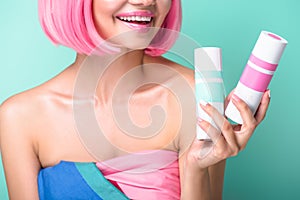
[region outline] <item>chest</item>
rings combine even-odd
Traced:
[[[75,104],[53,107],[52,111],[41,117],[37,130],[38,152],[40,160],[43,166],[51,166],[58,163],[63,160],[82,162],[93,162],[106,160],[126,154],[145,150],[162,149],[177,151],[177,147],[180,122],[178,115],[179,109],[177,110],[170,97],[161,95],[159,98],[145,98],[135,97],[131,98],[126,102],[119,100],[105,105],[97,101],[82,101],[75,105]]]

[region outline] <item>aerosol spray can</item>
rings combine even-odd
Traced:
[[[195,77],[195,88],[197,107],[197,116],[202,119],[211,123],[214,127],[218,129],[218,128],[213,121],[202,108],[201,108],[199,104],[201,100],[209,103],[213,106],[222,114],[224,114],[224,103],[225,93],[223,80],[222,75],[222,66],[221,49],[216,47],[205,47],[203,48],[199,48],[195,49],[194,53]],[[202,140],[210,140],[209,136],[197,125],[197,139]]]
[[[281,57],[288,42],[283,38],[273,33],[265,31],[262,31],[258,39],[250,57],[247,64],[237,85],[234,94],[246,102],[249,107],[254,115],[260,103],[261,99],[269,84],[277,67]],[[238,110],[231,101],[230,101],[226,109],[225,114],[228,118],[239,124],[244,124],[240,114]]]

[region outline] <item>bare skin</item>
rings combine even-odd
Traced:
[[[79,55],[73,65],[51,80],[35,88],[12,97],[1,105],[1,117],[0,142],[10,199],[38,199],[37,184],[37,175],[40,169],[58,164],[62,160],[81,162],[93,162],[100,161],[90,154],[81,142],[76,131],[76,125],[73,120],[72,103],[73,85],[80,65],[85,56]],[[200,151],[205,142],[194,140],[193,126],[185,132],[178,132],[178,120],[175,116],[179,116],[179,111],[176,99],[171,95],[161,95],[169,93],[162,88],[152,89],[158,86],[147,86],[138,90],[135,94],[135,102],[131,105],[133,120],[142,126],[150,122],[145,115],[145,110],[139,108],[143,104],[146,110],[153,104],[153,99],[167,110],[169,120],[160,135],[143,142],[126,137],[122,137],[123,133],[116,131],[106,132],[113,138],[123,138],[115,141],[129,152],[136,152],[151,149],[164,149],[178,152],[180,156],[180,169],[182,189],[182,199],[211,199],[221,199],[225,163],[225,159],[236,154],[244,148],[255,128],[264,117],[269,101],[266,93],[256,118],[252,117],[247,106],[240,100],[234,102],[243,111],[243,116],[247,121],[243,127],[233,127],[226,121],[220,122],[223,118],[209,105],[203,107],[219,124],[223,131],[222,139],[218,140],[215,150],[203,159],[199,159],[195,153]],[[106,116],[110,112],[107,106],[111,98],[111,92],[101,93],[100,91],[111,91],[113,79],[117,80],[120,76],[138,63],[131,63],[122,67],[109,68],[119,73],[108,73],[99,84],[101,89],[97,95],[97,110],[105,112],[99,112],[99,123],[106,124],[109,130],[116,125]],[[163,58],[154,58],[145,56],[142,63],[154,62],[166,65],[183,75],[193,89],[193,71],[171,62]],[[103,160],[120,156],[125,153],[113,147],[109,149],[103,149]],[[209,124],[202,120],[199,125],[203,128],[208,130]],[[240,137],[236,136],[234,129],[240,129],[239,134],[246,133]],[[195,188],[199,195],[189,196],[189,192],[195,193]],[[129,56],[143,55],[138,51]],[[148,97],[150,93],[152,98],[141,98],[144,96]],[[215,139],[213,131],[209,135]],[[124,63],[121,58],[120,62]]]

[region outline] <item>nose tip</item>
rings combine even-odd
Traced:
[[[147,6],[154,5],[155,4],[155,0],[130,0],[128,1],[132,4],[139,5]]]

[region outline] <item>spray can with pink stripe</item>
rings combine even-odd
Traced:
[[[254,115],[260,103],[262,97],[264,93],[267,89],[277,67],[285,48],[288,42],[283,38],[273,33],[265,31],[262,31],[258,39],[250,57],[247,64],[237,85],[234,94],[240,98],[245,101],[250,108]],[[243,124],[243,121],[239,112],[235,105],[230,101],[225,111],[225,115],[229,118],[235,122],[239,124]]]

